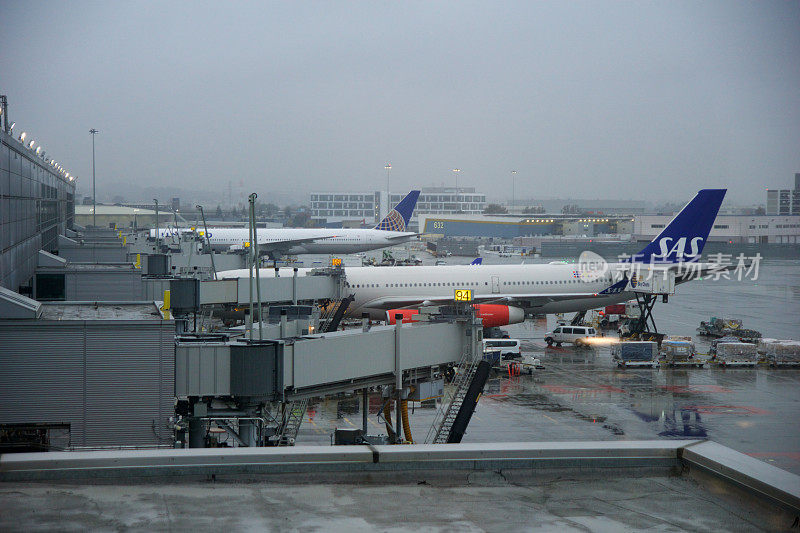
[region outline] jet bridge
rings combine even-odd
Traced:
[[[308,275],[302,276],[292,275],[288,276],[260,277],[259,281],[262,303],[268,304],[317,300],[337,300],[341,298],[344,279],[344,271],[339,268],[321,268]],[[255,281],[253,285],[252,297],[249,277],[231,279],[199,281],[199,302],[200,306],[211,305],[233,305],[240,306],[248,304],[251,300],[256,301]],[[269,269],[261,269],[262,274],[269,271]]]
[[[403,374],[405,383],[431,378],[431,370],[443,365],[459,361],[464,350],[469,348],[471,329],[458,321],[400,326],[377,326],[365,331],[358,329],[288,339],[263,341],[231,340],[218,335],[206,337],[179,337],[176,343],[176,395],[179,400],[187,400],[191,397],[259,397],[267,401],[288,401],[355,390],[366,387],[395,384],[398,371]],[[244,392],[237,385],[249,379],[245,374],[251,372],[274,377]]]
[[[211,425],[230,434],[239,445],[252,446],[293,444],[305,402],[310,398],[360,390],[364,392],[374,387],[384,387],[385,398],[395,399],[397,430],[395,435],[400,435],[401,407],[416,389],[438,383],[439,395],[443,386],[442,372],[449,366],[464,359],[466,353],[472,359],[480,355],[481,321],[469,313],[446,320],[436,319],[415,324],[370,327],[366,317],[360,329],[261,341],[198,336],[179,337],[176,343],[175,376],[178,422],[178,440],[192,447],[205,447]],[[410,441],[409,430],[402,431]]]

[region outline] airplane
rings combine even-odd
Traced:
[[[699,192],[641,252],[622,262],[609,264],[607,268],[599,272],[585,271],[576,264],[565,263],[506,265],[458,265],[399,267],[345,267],[346,286],[354,298],[345,315],[355,317],[367,312],[374,320],[385,320],[396,312],[409,319],[420,306],[443,304],[453,301],[455,289],[471,289],[475,304],[505,305],[511,323],[521,322],[525,315],[578,312],[627,301],[636,297],[633,288],[644,281],[634,270],[651,268],[675,272],[676,285],[719,269],[720,265],[699,262],[702,251],[725,195],[726,189],[704,189]],[[219,273],[219,278],[248,276],[246,270]],[[496,314],[499,309],[486,307],[486,314]],[[300,269],[297,275],[305,275],[312,269]],[[265,271],[263,277],[275,275]]]
[[[387,310],[413,309],[423,305],[434,305],[453,301],[455,289],[472,289],[474,302],[481,304],[503,304],[523,310],[526,315],[574,312],[584,311],[626,301],[635,298],[634,286],[643,282],[641,272],[638,279],[634,270],[651,268],[675,272],[676,285],[719,268],[719,265],[698,262],[704,246],[725,195],[726,189],[704,189],[699,192],[641,252],[598,273],[585,271],[575,264],[482,265],[479,269],[469,265],[403,267],[349,267],[345,269],[347,284],[355,299],[348,310],[348,315],[359,316],[362,312],[369,313],[372,319],[385,319]]]
[[[372,229],[356,228],[258,228],[257,233],[259,253],[277,259],[284,255],[311,254],[349,254],[402,244],[417,237],[417,233],[406,231],[410,219],[420,194],[420,190],[412,190]],[[249,247],[249,228],[208,228],[208,241],[214,251],[239,251]],[[174,235],[176,230],[172,228],[159,229],[160,239]],[[150,231],[151,240],[156,237],[156,229]],[[197,228],[198,235],[204,236],[203,230]],[[182,228],[179,232],[192,231]]]

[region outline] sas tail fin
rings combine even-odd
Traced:
[[[420,192],[419,190],[413,190],[402,199],[374,229],[389,231],[406,231],[409,222],[416,205]]]
[[[471,265],[481,265],[482,263],[482,257],[477,257],[477,258],[473,260],[470,264]]]
[[[700,256],[726,193],[726,189],[702,189],[696,195],[645,248],[631,258],[631,262],[644,262],[674,263],[697,260]]]

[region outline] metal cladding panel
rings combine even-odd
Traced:
[[[85,445],[85,404],[83,380],[84,372],[84,328],[82,322],[59,324],[40,322],[9,322],[0,324],[0,423],[70,423],[71,445]]]
[[[462,336],[469,330],[457,324],[417,324],[413,326],[401,327],[399,331],[400,339],[399,345],[401,357],[400,364],[403,369],[422,367],[448,362],[455,362],[460,360],[462,347]]]
[[[259,345],[230,345],[231,363],[231,395],[236,396],[266,396],[276,399],[281,396],[283,385],[282,360],[283,356],[282,346],[278,343]]]
[[[357,335],[345,335],[295,342],[293,346],[293,386],[297,389],[327,383],[333,383],[368,376],[394,372],[394,346],[395,338],[393,329],[381,329]]]
[[[0,423],[68,423],[71,427],[71,446],[151,445],[171,443],[172,433],[167,421],[174,411],[174,323],[158,321],[117,322],[107,321],[42,321],[23,323],[17,321],[0,324],[0,371],[2,382],[0,389]]]
[[[170,290],[170,279],[152,278],[142,278],[142,284],[143,300],[148,301],[163,301],[165,290]]]
[[[326,298],[334,299],[339,297],[339,289],[337,280],[330,276],[306,276],[304,282],[300,282],[301,277],[298,277],[298,283],[297,288],[299,300],[308,300]]]
[[[174,323],[154,321],[136,323],[86,322],[86,444],[90,446],[115,445],[148,445],[169,444],[173,438],[168,419],[174,412]]]
[[[313,300],[327,298],[334,299],[338,297],[338,285],[335,279],[329,276],[297,276],[297,300]],[[292,300],[292,290],[293,276],[271,277],[263,277],[263,270],[260,282],[260,289],[263,302],[284,302]],[[249,303],[250,285],[249,278],[238,278],[238,304]],[[253,298],[256,299],[256,287],[254,282],[253,287]]]
[[[199,297],[201,305],[214,304],[233,303],[238,301],[237,294],[237,280],[210,280],[200,282]]]
[[[107,247],[86,245],[88,246],[71,247],[63,246],[59,247],[59,256],[64,258],[73,263],[119,263],[126,262],[127,250],[122,247]]]
[[[227,396],[231,395],[230,378],[230,350],[228,345],[222,344],[198,343],[188,343],[176,345],[175,388],[177,398],[185,398],[189,396]]]
[[[66,271],[65,276],[66,301],[125,301],[138,300],[142,298],[143,290],[140,271],[132,271],[92,272],[72,272]]]
[[[262,298],[262,302],[277,301],[291,301],[292,297],[292,280],[289,278],[269,278],[261,277],[260,282],[260,290]],[[238,305],[250,302],[250,282],[249,278],[239,278],[238,291]],[[252,289],[253,299],[255,300],[257,296],[257,287],[254,279]],[[301,284],[298,281],[298,290]]]
[[[188,311],[197,309],[199,306],[199,280],[195,279],[172,279],[170,282],[170,291],[171,309]]]

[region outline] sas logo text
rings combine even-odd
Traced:
[[[676,240],[671,237],[665,237],[659,240],[660,255],[662,258],[666,258],[674,254],[675,254],[677,258],[682,258],[686,255],[693,257],[698,255],[700,247],[699,243],[703,242],[703,237],[695,237],[690,240],[690,252],[686,254],[687,237],[682,237]]]

